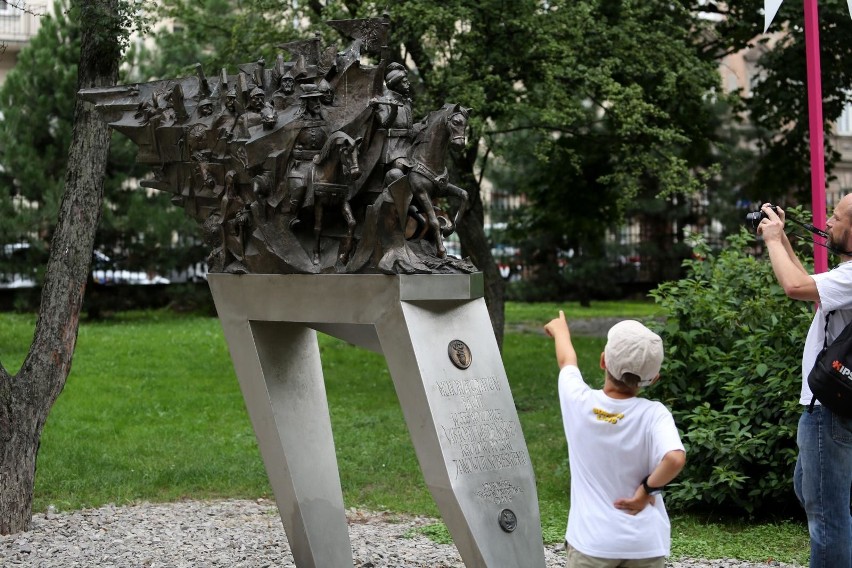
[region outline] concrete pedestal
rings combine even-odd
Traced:
[[[353,565],[316,334],[317,330],[385,356],[423,474],[466,567],[545,567],[534,475],[500,355],[482,295],[482,274],[470,275],[244,275],[210,274],[208,279],[241,388],[297,567],[302,568],[349,568]]]

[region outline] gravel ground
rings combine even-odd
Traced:
[[[226,500],[222,501],[189,501],[166,504],[142,504],[126,507],[106,506],[102,508],[64,513],[35,514],[31,531],[11,536],[0,536],[0,567],[63,568],[207,568],[217,567],[240,568],[295,568],[277,509],[271,501]],[[412,529],[434,523],[434,519],[349,510],[347,516],[356,568],[464,568],[455,546],[436,544]],[[733,560],[678,559],[667,563],[670,568],[752,568],[793,565],[774,562],[750,563]],[[565,567],[565,556],[561,545],[545,547],[547,568]]]

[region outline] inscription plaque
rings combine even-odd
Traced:
[[[483,483],[481,487],[474,494],[480,498],[494,503],[499,505],[509,503],[517,494],[521,492],[520,488],[514,485],[509,480],[501,480],[499,481]]]
[[[451,473],[457,478],[476,473],[489,473],[525,467],[529,464],[522,435],[517,420],[507,413],[504,384],[495,375],[468,379],[451,379],[437,382],[437,390],[449,412],[447,421],[439,422],[442,443],[451,459],[453,466]]]

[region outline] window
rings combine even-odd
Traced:
[[[852,136],[852,103],[847,102],[841,114],[836,123],[836,133],[839,135],[848,136]]]

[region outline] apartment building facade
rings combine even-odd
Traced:
[[[38,31],[42,15],[46,13],[51,2],[47,0],[37,0],[29,2],[24,2],[0,0],[0,86],[4,82],[7,74],[17,63],[21,50]]]
[[[844,194],[852,192],[852,103],[847,103],[840,117],[834,122],[829,139],[831,146],[840,153],[840,158],[833,168],[826,190],[826,204],[830,209]],[[743,97],[750,97],[752,93],[752,86],[756,80],[759,80],[761,71],[757,64],[761,55],[771,47],[780,34],[776,33],[768,36],[769,41],[765,44],[759,44],[727,56],[721,61],[719,69],[722,79],[722,87],[728,92],[739,91]],[[803,90],[801,96],[806,97],[807,93]]]

